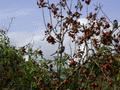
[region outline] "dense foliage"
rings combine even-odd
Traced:
[[[7,31],[0,29],[0,90],[119,90],[120,88],[120,34],[118,25],[117,20],[114,20],[114,23],[110,24],[110,22],[106,16],[102,17],[97,17],[99,11],[103,12],[100,6],[95,8],[95,13],[90,12],[89,14],[87,11],[87,17],[88,23],[82,26],[78,20],[81,15],[81,11],[83,7],[83,3],[89,7],[91,0],[76,0],[78,5],[73,5],[75,9],[71,9],[67,2],[70,0],[61,0],[57,3],[50,3],[49,0],[39,0],[37,4],[42,10],[43,14],[43,18],[45,19],[44,14],[44,8],[47,8],[50,14],[51,22],[46,24],[46,21],[44,21],[46,28],[45,35],[47,36],[45,37],[48,42],[53,45],[57,43],[59,44],[58,49],[55,53],[56,57],[52,60],[46,60],[41,50],[39,49],[33,50],[30,44],[27,45],[20,48],[16,48],[15,46],[10,45],[9,39],[7,36]],[[64,46],[64,39],[67,34],[72,40],[78,48],[75,50],[74,55],[70,55],[64,52],[66,46]],[[57,21],[56,25],[53,24],[53,19]],[[84,47],[84,49],[81,49],[82,44]],[[27,59],[24,58],[27,57]],[[71,6],[70,2],[69,3]]]
[[[101,90],[119,90],[120,88],[120,54],[112,54],[110,50],[112,50],[111,49],[107,47],[103,47],[99,48],[96,54],[92,56],[90,56],[88,62],[85,63],[79,66],[78,64],[73,61],[71,61],[69,65],[66,61],[70,58],[69,57],[66,53],[61,60],[61,62],[59,62],[59,58],[57,58],[54,61],[46,60],[43,58],[35,58],[36,56],[40,56],[42,52],[39,50],[32,51],[31,48],[28,51],[25,47],[23,48],[17,49],[9,44],[9,39],[5,34],[1,33],[0,52],[0,89],[3,90],[53,90],[59,87],[60,89],[64,89],[64,90],[68,88],[71,90],[90,90],[94,89]],[[34,57],[32,57],[27,61],[23,58],[25,53],[29,53],[27,52],[29,51],[34,52],[30,55]],[[56,69],[60,64],[61,66],[61,79],[59,83],[59,74]]]

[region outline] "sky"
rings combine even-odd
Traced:
[[[8,28],[11,18],[13,17],[14,19],[9,30],[8,35],[10,38],[12,44],[18,46],[16,47],[20,47],[24,45],[25,45],[30,42],[34,43],[34,45],[38,48],[44,49],[43,50],[44,52],[48,58],[53,51],[53,49],[57,48],[57,46],[53,46],[49,44],[45,41],[42,41],[42,40],[44,37],[44,32],[45,28],[43,23],[42,14],[41,10],[38,7],[36,2],[38,1],[36,0],[0,0],[0,28]],[[91,11],[92,10],[94,5],[100,3],[103,5],[103,9],[104,11],[111,20],[118,19],[116,20],[120,21],[120,0],[92,0],[92,2],[90,6],[89,6]],[[69,40],[66,40],[65,44],[67,45],[69,44],[66,44],[71,42]],[[80,19],[83,21],[84,23],[84,19]],[[56,1],[57,2],[58,0],[53,0]],[[68,47],[67,49],[69,49]]]

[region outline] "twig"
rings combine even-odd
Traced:
[[[11,27],[12,24],[15,17],[12,17],[7,29],[7,33]]]

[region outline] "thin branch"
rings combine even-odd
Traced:
[[[7,29],[7,33],[11,27],[12,24],[14,19],[16,18],[14,17],[12,17]]]
[[[69,7],[70,11],[72,8],[73,0],[71,0],[70,5],[70,9]]]
[[[45,18],[44,9],[42,7],[42,11],[43,21],[46,29],[47,31],[47,26]]]
[[[71,43],[69,43],[70,50],[70,54],[72,57],[72,50]]]
[[[113,23],[110,19],[102,9],[102,7],[99,3],[99,9],[102,13],[109,21],[110,22],[113,24]]]
[[[52,15],[50,10],[49,8],[49,12],[51,25],[53,25],[52,20],[53,22],[52,18]],[[49,0],[48,1],[48,4],[50,8],[50,5]]]

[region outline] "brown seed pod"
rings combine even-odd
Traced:
[[[63,82],[65,85],[69,83],[69,81],[65,79]]]
[[[91,0],[85,0],[85,2],[88,6],[90,4]]]
[[[48,43],[55,44],[56,43],[55,38],[50,35],[50,36],[47,37],[47,39]]]

